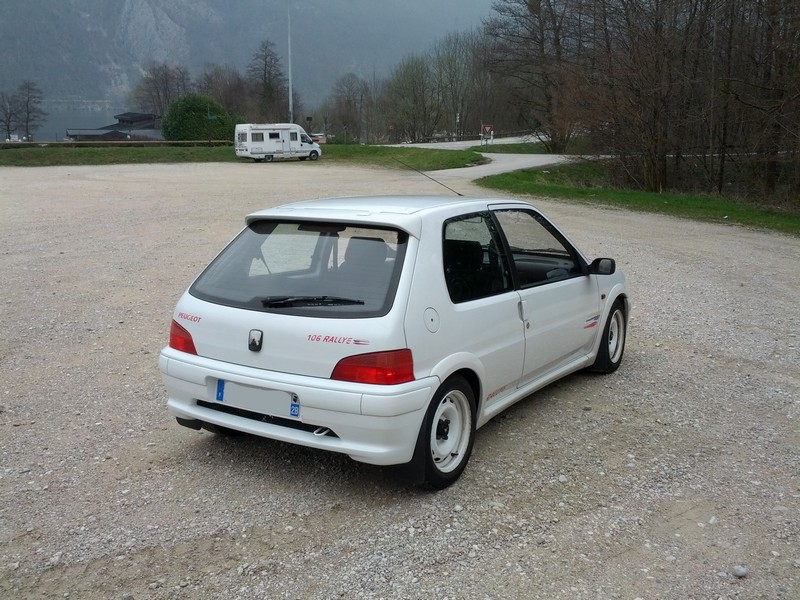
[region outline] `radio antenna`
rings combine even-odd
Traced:
[[[464,195],[456,191],[440,181],[432,177],[426,173],[407,164],[395,157],[391,157],[396,161],[407,168],[416,172],[422,175],[460,197]]]

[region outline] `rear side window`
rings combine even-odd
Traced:
[[[252,133],[252,141],[255,142],[263,142],[264,140],[264,134],[262,133]]]
[[[257,221],[243,230],[200,275],[190,289],[190,294],[207,301],[252,310],[307,316],[349,318],[381,316],[391,310],[407,243],[407,234],[397,230],[343,224],[300,222]]]

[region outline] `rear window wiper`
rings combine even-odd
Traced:
[[[326,295],[319,295],[315,296],[273,296],[267,297],[261,300],[262,306],[266,308],[275,308],[300,306],[304,307],[315,306],[359,305],[363,305],[365,301],[358,299],[341,297]]]

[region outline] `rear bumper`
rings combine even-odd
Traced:
[[[430,400],[440,381],[433,377],[394,386],[363,385],[254,369],[190,355],[166,347],[159,357],[159,367],[168,393],[167,410],[180,419],[195,420],[285,442],[346,454],[357,461],[379,465],[403,464],[411,460],[419,431]],[[287,398],[296,398],[300,418],[288,418],[288,399],[285,415],[273,405],[261,412],[258,402],[237,406],[236,401],[218,403],[216,396],[217,383],[220,379],[243,386],[257,393],[262,390],[266,397],[285,393]]]

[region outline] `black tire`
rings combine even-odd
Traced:
[[[309,157],[311,161],[315,161],[318,159],[319,155],[317,151],[311,151],[309,155]]]
[[[272,162],[273,160],[273,155],[266,155],[265,158],[266,162]]]
[[[613,305],[603,330],[602,338],[596,359],[591,368],[592,371],[608,374],[614,372],[620,365],[623,357],[627,331],[627,319],[625,314],[623,301],[618,298]]]
[[[473,447],[476,428],[476,404],[473,390],[462,376],[453,376],[444,382],[437,391],[427,411],[419,436],[416,453],[423,453],[412,460],[422,471],[422,482],[435,489],[444,489],[456,481],[465,469]]]

